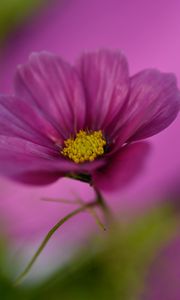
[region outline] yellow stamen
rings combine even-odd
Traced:
[[[97,131],[87,132],[83,130],[80,130],[76,135],[75,139],[71,138],[70,138],[64,141],[64,147],[60,154],[62,154],[67,157],[74,161],[76,163],[82,163],[86,161],[94,161],[96,157],[101,155],[104,154],[104,146],[106,145],[106,141],[104,138],[101,130]]]

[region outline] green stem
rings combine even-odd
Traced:
[[[80,174],[74,173],[70,173],[66,176],[69,178],[70,178],[84,182],[90,184],[90,186],[94,189],[96,196],[97,201],[101,207],[104,212],[105,216],[106,216],[106,220],[109,225],[113,219],[113,215],[111,211],[107,205],[102,195],[98,189],[93,185],[92,176],[88,174],[84,173],[78,173]]]
[[[91,215],[95,220],[96,224],[98,225],[101,230],[106,231],[106,229],[104,225],[101,221],[94,207],[90,207],[87,209]],[[83,205],[84,204],[83,200],[79,199],[78,201],[80,205]],[[99,204],[97,199],[96,198],[97,204]]]
[[[110,210],[104,200],[102,195],[98,189],[94,188],[96,196],[96,200],[85,204],[71,212],[63,218],[57,223],[55,225],[47,234],[34,255],[24,270],[18,277],[15,282],[16,286],[20,284],[20,283],[28,273],[39,256],[54,233],[67,221],[74,216],[94,206],[99,205],[102,209],[103,210],[106,217],[106,220],[108,224],[110,223],[112,219],[112,215]],[[100,222],[100,226],[104,227]]]
[[[67,178],[69,178],[81,181],[87,183],[91,184],[91,180],[92,181],[91,175],[83,173],[82,174],[70,173],[67,175]]]
[[[48,233],[45,237],[38,249],[30,261],[25,269],[18,277],[15,282],[16,287],[18,285],[19,285],[22,280],[28,273],[32,267],[34,263],[37,259],[40,254],[43,250],[46,245],[54,233],[68,220],[81,212],[85,211],[88,207],[89,208],[99,204],[98,203],[97,201],[95,201],[85,204],[79,208],[78,208],[67,215],[58,222]]]
[[[41,198],[42,201],[59,203],[63,203],[71,205],[82,205],[80,206],[84,205],[84,201],[80,199],[76,200],[57,199],[56,197],[56,199],[52,198]],[[90,207],[88,209],[89,212],[95,220],[97,225],[98,225],[101,230],[106,231],[106,229],[104,225],[101,221],[99,217],[94,208]]]
[[[96,200],[99,205],[102,209],[106,218],[107,225],[108,224],[110,224],[113,218],[112,217],[112,213],[110,209],[107,205],[105,200],[104,199],[102,195],[98,189],[94,187],[94,189],[96,196]]]
[[[42,201],[49,202],[61,203],[74,205],[78,205],[79,203],[79,201],[73,200],[60,199],[56,198],[41,198]]]

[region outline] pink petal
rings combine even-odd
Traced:
[[[10,179],[11,179],[16,182],[22,183],[27,185],[40,186],[47,185],[53,183],[59,179],[64,176],[64,174],[59,172],[55,173],[55,172],[36,170],[38,171],[27,171],[23,173],[19,173],[14,175],[11,174]]]
[[[89,53],[82,55],[77,63],[77,68],[80,74],[81,79],[84,87],[86,99],[86,127],[90,129],[101,129],[105,128],[108,124],[115,116],[119,112],[123,105],[128,92],[128,87],[129,83],[128,76],[128,65],[125,57],[121,52],[117,51],[100,50],[99,52]]]
[[[174,75],[166,73],[161,73],[156,70],[144,70],[131,78],[131,86],[130,97],[125,112],[124,110],[123,125],[120,120],[120,126],[116,133],[119,134],[118,144],[121,145],[126,141],[130,141],[147,138],[148,137],[158,133],[159,132],[169,126],[176,117],[179,111],[180,107],[180,94],[177,85],[176,79]],[[123,118],[120,115],[119,118]]]
[[[148,154],[149,154],[150,146],[147,142],[139,142],[125,146],[110,158],[106,166],[102,168],[94,174],[93,179],[94,184],[98,189],[106,191],[110,191],[117,190],[122,188],[128,184],[134,179],[135,179],[142,170],[144,166],[145,160]]]
[[[56,158],[61,158],[60,154],[60,150],[55,148],[54,149],[47,146],[40,145],[24,139],[18,138],[12,136],[8,136],[0,135],[0,153],[12,154],[12,155],[16,154],[20,156],[22,158],[23,156],[27,156],[31,158],[32,161],[34,157],[35,158],[38,158],[52,160]]]
[[[32,106],[32,104],[24,101],[18,98],[11,96],[0,96],[0,135],[12,136],[25,139],[25,140],[33,142],[39,145],[45,145],[46,147],[55,148],[55,143],[61,144],[64,140],[62,138],[52,125],[42,116],[41,111]]]
[[[69,160],[64,159],[59,153],[43,146],[37,145],[31,142],[26,141],[22,139],[13,137],[9,137],[0,135],[0,174],[2,175],[24,183],[34,184],[39,185],[50,183],[56,180],[60,177],[68,175],[70,173],[86,173],[90,174],[96,169],[103,166],[106,162],[103,160],[99,160],[89,163],[80,164],[76,164]]]
[[[20,182],[38,185],[41,184],[47,184],[52,182],[56,180],[61,176],[65,174],[66,170],[69,170],[70,166],[65,161],[61,159],[60,154],[58,159],[59,171],[52,167],[55,162],[55,158],[57,154],[48,148],[17,138],[4,136],[0,135],[0,174],[4,176],[8,177]]]
[[[0,150],[0,166],[1,164],[0,174],[7,177],[20,182],[28,184],[38,185],[47,184],[52,182],[56,180],[60,177],[64,175],[67,167],[64,163],[64,161],[60,160],[59,165],[59,172],[54,168],[52,164],[54,162],[44,159],[38,159],[32,156],[24,154],[20,155],[19,153],[15,153],[8,151],[5,153]],[[60,162],[62,164],[60,167]]]
[[[85,104],[83,91],[80,80],[77,73],[74,68],[60,58],[45,52],[38,54],[32,54],[29,59],[28,63],[19,67],[15,79],[15,86],[17,95],[32,103],[34,107],[38,107],[41,111],[45,119],[47,119],[61,134],[64,138],[68,138],[71,134],[80,129],[83,128],[85,115]]]

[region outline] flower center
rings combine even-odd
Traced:
[[[64,145],[65,145],[61,153],[62,154],[67,157],[74,161],[76,163],[82,163],[86,161],[94,161],[96,157],[100,156],[100,155],[104,154],[104,146],[106,145],[106,141],[104,138],[101,130],[97,131],[88,132],[88,131],[81,130],[77,133],[75,138],[70,138],[64,141]]]

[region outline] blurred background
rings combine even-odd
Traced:
[[[93,190],[84,184],[63,178],[54,184],[41,188],[25,186],[0,178],[0,229],[2,242],[0,248],[0,291],[4,299],[36,299],[36,297],[58,299],[111,299],[180,300],[180,239],[179,232],[180,170],[180,141],[179,137],[180,116],[170,127],[149,140],[152,149],[144,168],[133,181],[114,193],[105,193],[104,197],[121,224],[106,234],[100,231],[91,215],[84,213],[69,221],[52,239],[36,263],[22,286],[15,288],[12,283],[14,279],[26,264],[49,229],[62,217],[74,208],[63,203],[53,203],[42,201],[42,197],[60,198],[74,200],[78,198],[88,201],[93,198]],[[122,50],[128,58],[131,75],[145,68],[157,68],[162,71],[175,73],[180,87],[180,2],[176,0],[159,0],[155,1],[145,0],[65,0],[0,0],[0,93],[8,94],[13,92],[13,78],[17,65],[26,62],[30,52],[45,50],[55,53],[72,63],[85,50],[96,50],[102,47]]]

